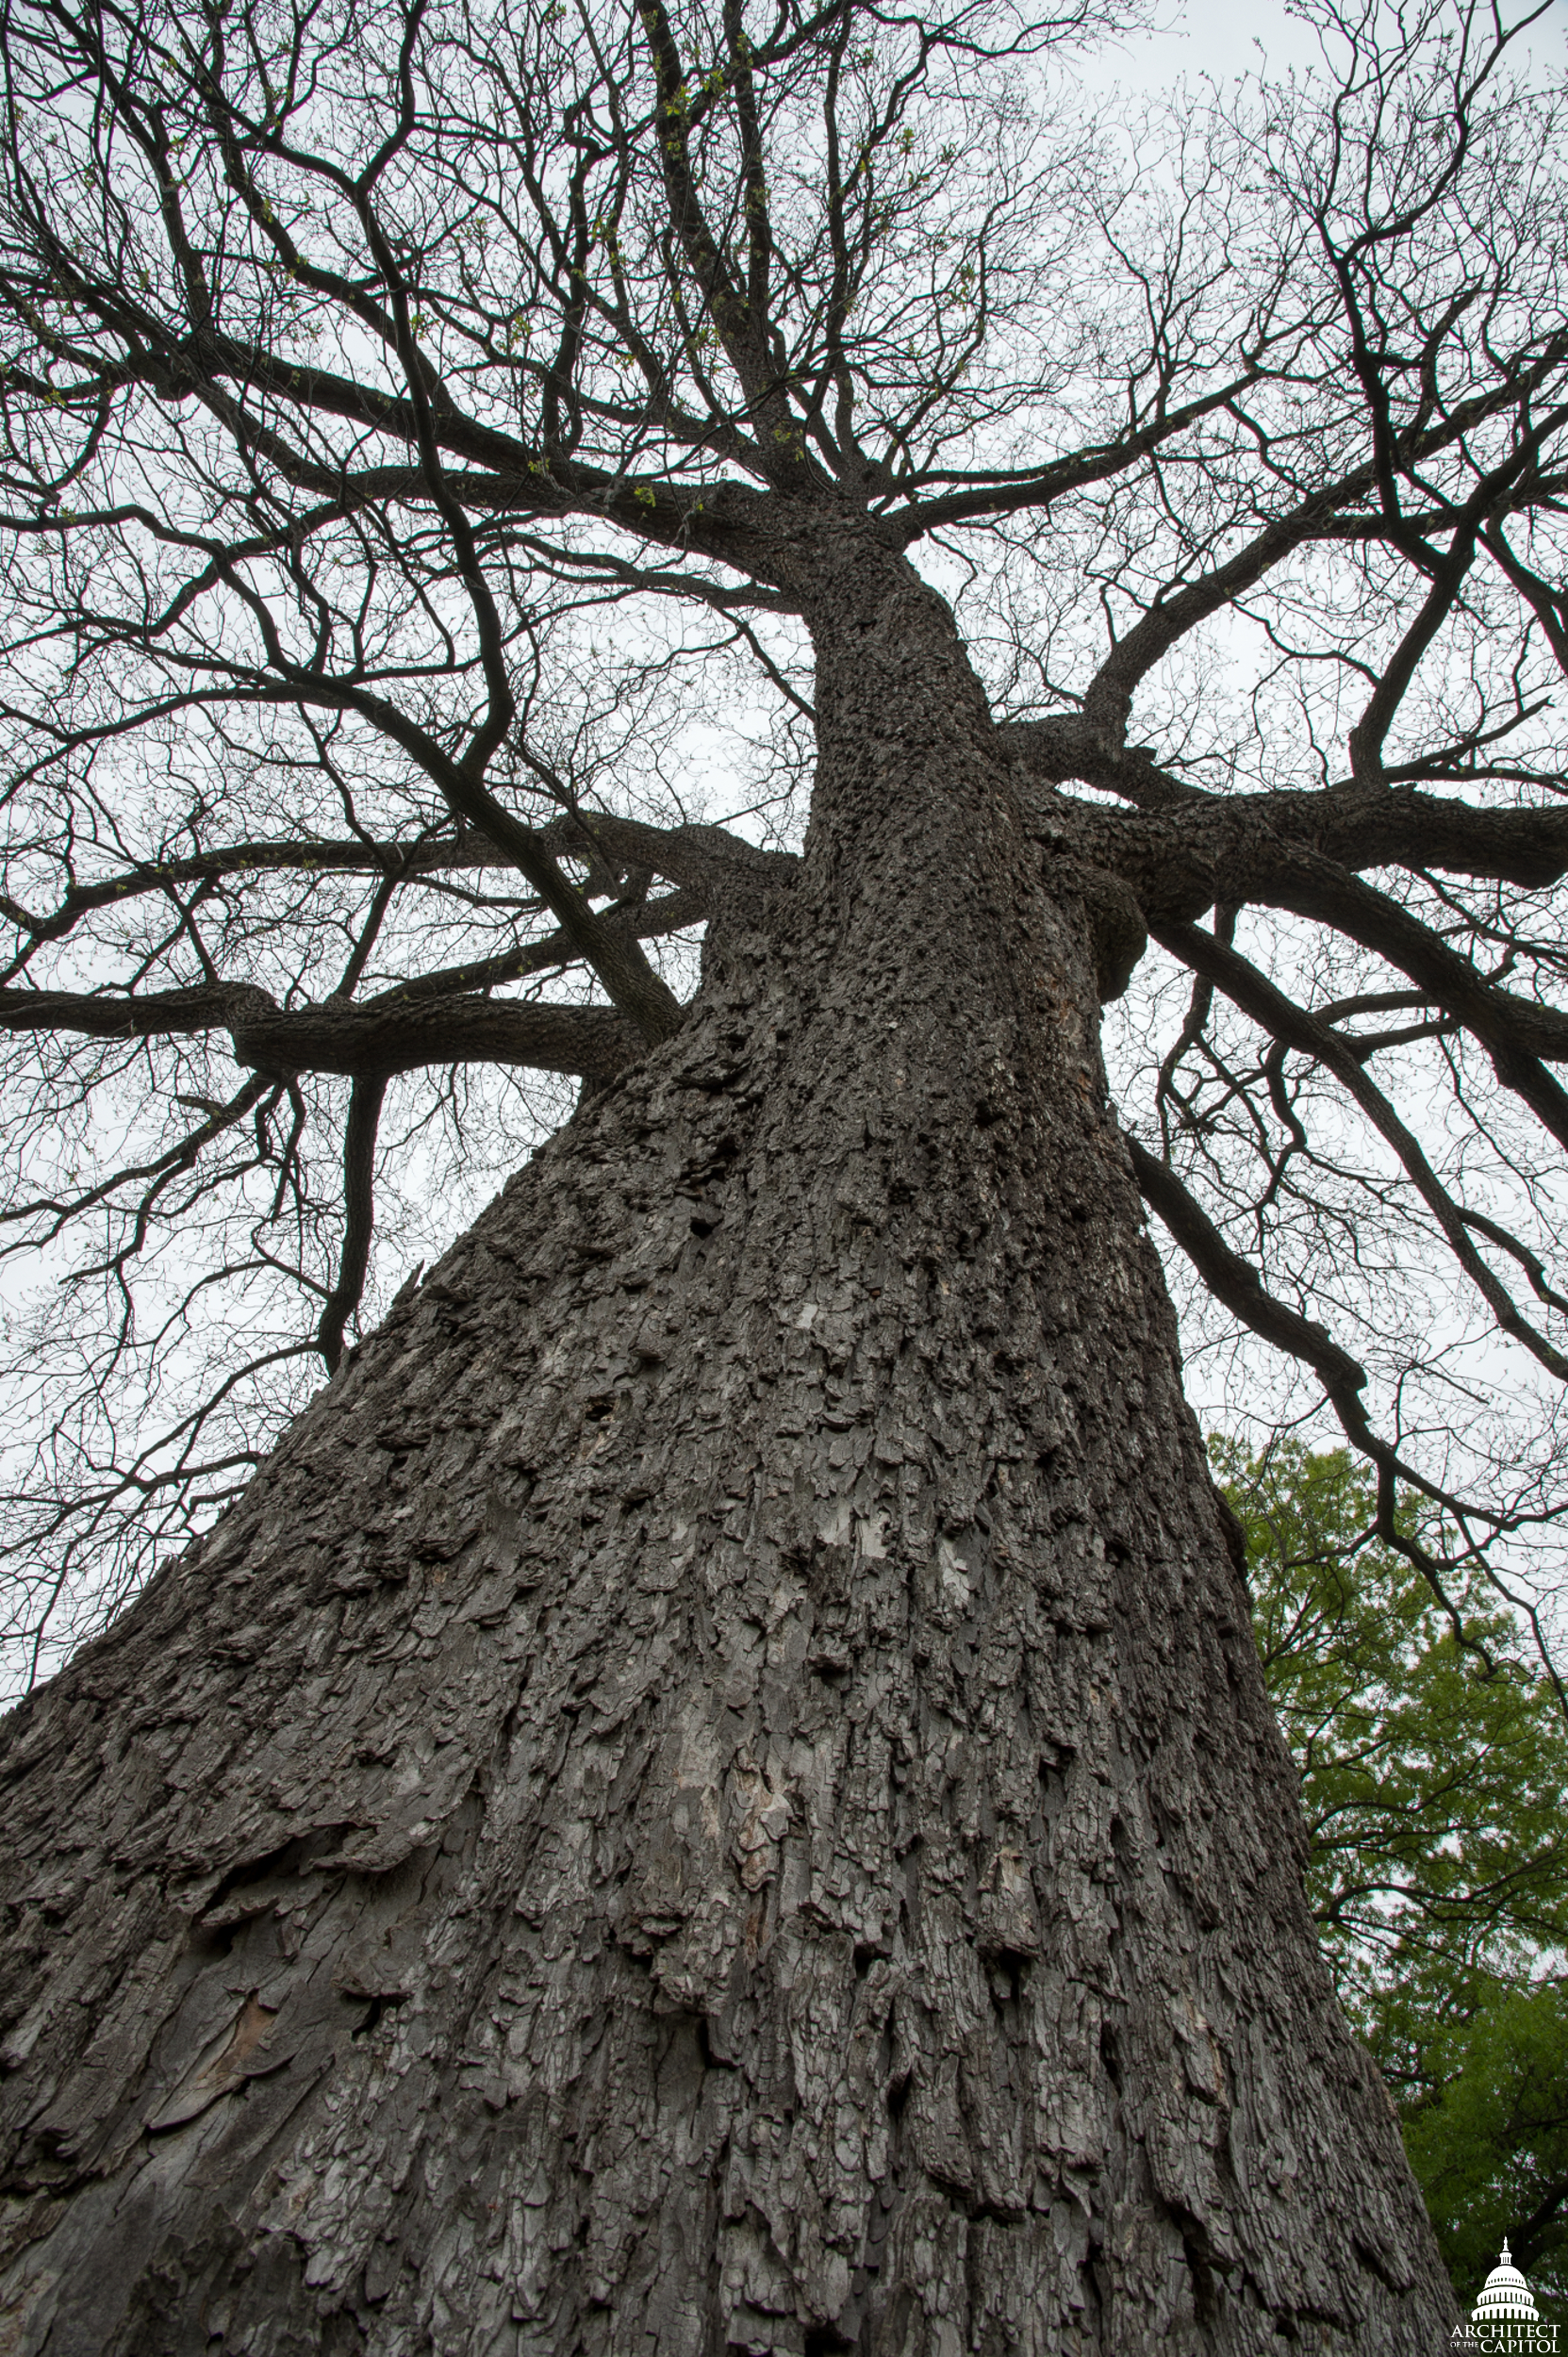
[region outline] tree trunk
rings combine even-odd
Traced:
[[[719,2357],[727,2349],[926,2357],[1318,2350],[1433,2357],[1452,2306],[1383,2088],[1338,2017],[1304,1904],[1296,1799],[1179,1370],[1173,1322],[1103,1083],[1084,908],[1029,854],[988,717],[943,607],[906,567],[849,536],[818,562],[820,779],[801,884],[715,929],[701,995],[681,1034],[586,1105],[322,1393],[236,1509],[7,1727],[4,1998],[8,2243],[0,2350],[59,2357],[333,2350],[388,2357]]]

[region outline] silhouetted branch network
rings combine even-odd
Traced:
[[[1544,1634],[1539,1582],[1508,1570],[1564,1510],[1557,1389],[1568,1373],[1560,1149],[1568,1145],[1563,933],[1568,314],[1561,93],[1512,70],[1534,13],[1313,4],[1323,70],[1085,124],[1063,59],[1137,15],[1081,0],[1044,16],[991,0],[911,18],[863,4],[336,0],[327,8],[7,0],[1,281],[7,771],[0,1025],[8,1041],[5,1214],[16,1461],[11,1628],[34,1671],[229,1495],[379,1294],[372,1235],[399,1258],[565,1109],[541,1075],[603,1082],[679,1028],[701,928],[751,922],[793,887],[813,747],[804,610],[839,534],[914,554],[950,597],[999,718],[999,756],[1037,858],[1090,912],[1135,1172],[1150,1210],[1226,1315],[1303,1367],[1377,1475],[1384,1539],[1401,1480],[1440,1504],[1452,1550],[1424,1571],[1484,1561]]]

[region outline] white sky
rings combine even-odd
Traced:
[[[1114,87],[1151,93],[1205,75],[1227,78],[1266,66],[1274,74],[1317,63],[1321,55],[1315,32],[1278,0],[1173,0],[1164,11],[1169,30],[1128,40],[1103,51],[1082,69],[1081,78],[1094,89]],[[1533,71],[1543,75],[1561,72],[1568,58],[1568,0],[1556,0],[1528,38],[1526,47]]]
[[[1314,63],[1320,52],[1310,29],[1288,16],[1281,0],[1191,0],[1188,6],[1165,8],[1170,30],[1131,39],[1103,50],[1084,67],[1082,78],[1094,88],[1115,86],[1152,92],[1206,74],[1224,77],[1258,69],[1265,58],[1274,71]]]

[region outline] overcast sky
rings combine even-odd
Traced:
[[[1095,87],[1121,86],[1148,91],[1169,87],[1182,77],[1227,76],[1256,70],[1264,58],[1275,73],[1316,63],[1320,54],[1314,31],[1277,0],[1170,0],[1163,12],[1171,29],[1130,40],[1096,58],[1084,76]],[[1542,74],[1560,73],[1565,60],[1565,38],[1568,34],[1568,3],[1557,0],[1528,38],[1530,63]]]

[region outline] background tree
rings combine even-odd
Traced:
[[[1463,1646],[1408,1560],[1365,1536],[1377,1519],[1374,1489],[1344,1450],[1313,1453],[1289,1439],[1255,1458],[1223,1439],[1210,1445],[1246,1539],[1254,1620],[1267,1685],[1300,1772],[1309,1842],[1308,1892],[1343,1999],[1401,2106],[1408,2146],[1462,2305],[1472,2305],[1506,2235],[1539,2296],[1562,2299],[1568,2231],[1568,2014],[1560,1975],[1568,1917],[1561,1795],[1568,1787],[1568,1741],[1551,1686],[1520,1649],[1518,1627],[1474,1578],[1459,1597]]]
[[[6,14],[9,830],[2,1023],[16,1043],[12,1232],[69,1280],[32,1328],[41,1433],[16,1542],[34,1659],[108,1544],[111,1593],[192,1529],[204,1535],[8,1729],[7,2118],[23,2347],[835,2348],[1427,2349],[1452,2312],[1384,2101],[1331,2003],[1298,1882],[1299,1829],[1136,1190],[1228,1313],[1307,1366],[1377,1478],[1378,1528],[1452,1608],[1473,1568],[1535,1605],[1520,1546],[1553,1527],[1563,1315],[1549,1152],[1568,1139],[1557,893],[1568,842],[1552,697],[1567,648],[1559,564],[1568,367],[1559,99],[1510,77],[1520,27],[1468,12],[1323,14],[1325,74],[1101,131],[1056,80],[1055,54],[1107,28],[1092,0],[1063,14],[569,6],[76,8],[15,0]],[[465,1152],[494,1169],[533,1132],[499,1070],[581,1080],[579,1110],[354,1357],[376,1195],[429,1191]],[[1097,1024],[1153,938],[1162,958],[1117,1065],[1152,1088],[1130,1135],[1108,1102]],[[737,674],[758,740],[726,827],[690,823]],[[1401,1478],[1459,1534],[1446,1562],[1398,1518]],[[312,1351],[335,1378],[273,1447]],[[1186,999],[1168,1045],[1152,1029],[1173,969]]]
[[[1412,2108],[1406,2121],[1406,2140],[1457,2289],[1473,2301],[1500,2249],[1498,2219],[1518,2219],[1509,2240],[1548,2317],[1556,2320],[1568,2289],[1563,2207],[1568,2199],[1568,1993],[1558,1977],[1526,1987],[1499,1980],[1482,1993],[1474,2012],[1444,2023],[1422,2056],[1431,2080],[1428,2100]]]

